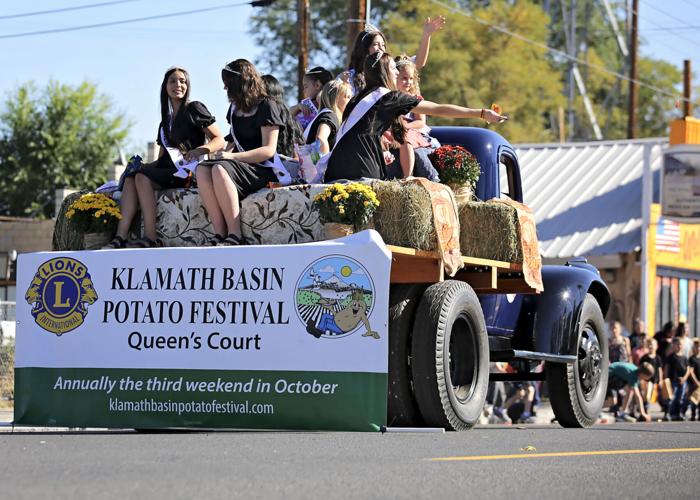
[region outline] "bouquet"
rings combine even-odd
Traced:
[[[480,175],[480,167],[476,158],[464,148],[460,146],[441,146],[431,153],[429,157],[432,163],[438,171],[442,183],[455,186],[469,186],[474,190],[478,179]]]
[[[65,215],[75,227],[85,233],[108,232],[115,232],[118,221],[122,218],[119,207],[115,201],[106,195],[97,193],[89,193],[81,196],[70,205]]]
[[[370,220],[379,205],[379,202],[374,191],[370,186],[358,183],[342,184],[337,183],[327,187],[324,191],[317,195],[314,200],[314,207],[319,210],[321,221],[327,223],[331,222],[351,225],[358,227],[366,225]]]

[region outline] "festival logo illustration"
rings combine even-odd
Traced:
[[[59,336],[80,326],[88,312],[88,305],[93,304],[98,298],[86,266],[76,259],[65,257],[57,257],[42,264],[32,280],[30,286],[25,295],[25,299],[32,307],[31,313],[37,324],[46,330]]]
[[[297,284],[296,291],[296,310],[308,333],[317,338],[342,338],[362,329],[362,336],[379,339],[380,335],[371,328],[369,317],[371,313],[375,297],[373,281],[364,267],[353,259],[343,256],[329,256],[318,260],[311,264],[303,273]]]

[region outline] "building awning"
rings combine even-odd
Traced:
[[[669,143],[666,138],[608,141],[581,143],[533,144],[516,146],[520,164],[525,203],[534,209],[541,253],[544,258],[563,258],[624,253],[641,249],[643,156],[645,145],[651,146],[651,165],[656,193],[658,189],[658,179],[662,163],[662,153]]]

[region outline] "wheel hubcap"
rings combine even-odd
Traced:
[[[598,386],[601,376],[601,372],[603,356],[600,348],[600,344],[597,336],[594,330],[588,324],[581,335],[579,343],[578,354],[578,371],[580,383],[585,400],[591,400]]]

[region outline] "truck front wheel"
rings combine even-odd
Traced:
[[[426,425],[458,430],[470,429],[478,420],[483,408],[488,387],[489,373],[489,355],[487,334],[482,310],[476,294],[468,284],[459,281],[449,280],[428,287],[421,300],[417,310],[412,340],[412,371],[415,397]]]
[[[570,364],[546,363],[546,374],[553,411],[559,423],[564,427],[590,427],[596,422],[603,405],[607,386],[609,357],[607,337],[605,333],[604,319],[597,300],[589,293],[583,303],[577,336],[577,361]]]

